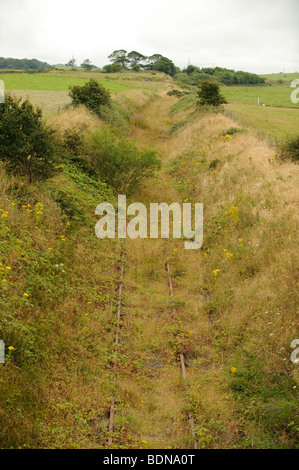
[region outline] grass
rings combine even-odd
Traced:
[[[20,73],[12,74],[0,74],[0,78],[4,81],[6,89],[11,90],[29,90],[52,91],[68,91],[70,86],[78,85],[81,86],[87,82],[89,78],[66,76],[59,76],[47,74],[18,74]],[[113,94],[126,90],[134,88],[135,87],[116,83],[112,81],[102,79],[98,81]]]
[[[289,85],[291,81],[295,79],[299,79],[299,73],[297,72],[293,73],[277,73],[260,75],[265,78],[267,82],[272,83],[277,83],[278,81],[280,82],[281,80],[285,83]]]
[[[154,91],[160,86],[163,79],[163,73],[142,72],[138,73],[134,72],[126,72],[107,74],[97,71],[88,72],[80,71],[63,71],[51,70],[42,74],[34,73],[5,73],[0,71],[0,78],[4,81],[6,89],[11,90],[27,90],[50,91],[69,91],[69,86],[82,85],[91,78],[96,79],[113,94],[117,94],[121,91],[139,89]]]
[[[259,104],[261,105],[290,107],[293,108],[298,108],[298,104],[292,103],[290,96],[294,89],[290,87],[290,82],[285,84],[269,86],[266,85],[262,86],[221,86],[222,93],[229,103],[240,103],[254,105],[258,105],[258,96],[259,98]]]
[[[266,134],[269,133],[273,136],[277,136],[278,140],[287,138],[286,137],[295,135],[298,133],[299,123],[299,110],[295,109],[288,109],[264,107],[239,103],[230,103],[224,106],[238,115],[239,121],[243,118],[266,132]]]
[[[211,115],[207,114],[194,120],[172,137],[173,158],[169,158],[171,176],[175,180],[182,199],[188,198],[190,202],[202,201],[205,208],[204,242],[201,253],[186,253],[177,249],[176,262],[185,273],[178,283],[178,294],[186,298],[186,306],[182,309],[195,319],[183,318],[188,330],[192,330],[194,341],[190,352],[189,373],[190,389],[197,422],[201,424],[200,438],[203,446],[217,447],[227,439],[226,446],[236,448],[286,448],[298,446],[296,434],[298,428],[297,387],[299,377],[297,368],[290,360],[290,341],[297,336],[296,317],[295,273],[298,268],[297,248],[292,249],[296,234],[297,219],[294,210],[298,196],[297,184],[298,168],[293,164],[280,165],[275,158],[275,151],[246,133],[236,133],[229,139],[222,138],[231,126],[231,121],[220,114]],[[278,211],[282,203],[285,210]],[[210,165],[217,158],[217,165]]]
[[[62,174],[47,183],[36,186],[24,187],[13,179],[7,178],[1,169],[1,263],[1,336],[6,346],[6,364],[1,366],[2,391],[0,400],[1,430],[0,437],[1,447],[13,448],[40,447],[55,448],[102,447],[105,443],[105,435],[96,434],[88,424],[103,415],[109,402],[109,369],[105,366],[109,361],[111,337],[105,326],[105,320],[109,323],[114,303],[114,278],[119,255],[118,244],[101,246],[94,236],[94,209],[101,200],[113,200],[110,190],[103,184],[90,179],[77,168],[69,164]],[[101,252],[105,246],[105,255]]]

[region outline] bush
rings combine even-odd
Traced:
[[[69,95],[72,99],[72,104],[75,106],[82,104],[92,111],[99,115],[101,106],[110,106],[111,103],[110,98],[110,92],[96,81],[95,79],[90,79],[85,85],[81,86],[73,86],[69,87],[70,89]]]
[[[16,99],[6,94],[5,103],[0,104],[0,158],[5,164],[8,171],[26,177],[31,182],[39,180],[44,180],[54,175],[56,170],[57,156],[53,141],[53,130],[44,125],[41,118],[42,114],[40,109],[34,109],[31,103],[27,100],[21,103],[20,99]]]
[[[128,195],[140,187],[144,179],[154,176],[155,171],[161,167],[161,163],[156,154],[156,150],[146,149],[139,149],[129,140],[123,137],[118,138],[113,131],[107,128],[102,128],[93,135],[90,144],[90,162],[93,167],[95,172],[102,181],[110,185],[119,192]]]
[[[181,98],[183,96],[190,94],[191,92],[184,91],[180,91],[175,89],[170,91],[166,94],[170,96],[174,95],[179,98]]]
[[[204,80],[199,84],[199,89],[197,93],[199,100],[199,104],[202,106],[207,105],[218,106],[226,102],[225,98],[220,94],[219,88],[219,84],[216,82],[212,80]]]
[[[288,139],[284,145],[282,146],[281,151],[280,158],[283,160],[289,159],[295,162],[299,162],[299,135],[295,137],[293,137]]]
[[[121,71],[125,69],[124,68],[121,63],[116,62],[112,64],[108,64],[103,67],[102,71],[105,73],[116,73]]]

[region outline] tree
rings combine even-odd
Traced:
[[[111,53],[108,57],[111,62],[114,63],[118,62],[119,63],[125,68],[126,68],[129,61],[128,60],[127,55],[127,51],[123,49],[119,50],[115,50],[112,54]]]
[[[87,71],[92,69],[92,65],[90,60],[89,59],[85,59],[81,65],[81,67]]]
[[[159,60],[159,59],[163,57],[161,54],[155,54],[146,58],[146,65],[145,63],[144,68],[149,70],[153,70],[154,66]]]
[[[73,86],[69,87],[70,89],[69,95],[72,99],[72,104],[75,106],[82,104],[84,105],[92,111],[99,115],[101,105],[102,106],[107,105],[109,106],[111,104],[110,99],[110,92],[100,84],[94,79],[90,79],[85,85],[81,86]]]
[[[200,71],[200,69],[196,66],[190,64],[190,66],[189,64],[185,70],[184,68],[182,72],[187,74],[190,75],[194,72],[196,71]]]
[[[146,56],[136,51],[131,51],[127,56],[127,58],[130,64],[131,68],[136,67],[134,66],[139,65],[140,67],[140,63],[145,60],[146,60]]]
[[[42,114],[40,109],[35,110],[32,105],[28,100],[22,102],[6,94],[5,103],[0,104],[0,158],[4,163],[7,169],[11,172],[18,175],[24,176],[31,182],[39,180],[44,180],[54,175],[56,171],[57,159],[57,153],[53,141],[53,130],[42,122]]]
[[[160,71],[172,76],[175,75],[176,71],[176,68],[174,64],[171,60],[167,58],[162,56],[154,65],[153,68],[155,70]]]
[[[212,80],[204,80],[199,84],[199,89],[197,93],[199,100],[199,104],[202,105],[207,105],[218,106],[221,104],[226,103],[226,101],[224,97],[220,94],[220,88],[218,83]]]
[[[72,70],[75,70],[76,66],[76,59],[73,57],[75,56],[73,56],[66,65],[72,68]]]

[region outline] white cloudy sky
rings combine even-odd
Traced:
[[[99,67],[109,63],[107,56],[115,49],[136,50],[147,56],[158,52],[171,59],[177,66],[184,68],[190,63],[200,66],[220,66],[259,73],[267,73],[283,71],[290,72],[299,70],[299,0],[111,0],[0,0],[0,57],[35,58],[51,63],[66,63],[74,55],[79,65],[86,57]]]

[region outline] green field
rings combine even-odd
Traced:
[[[298,134],[299,124],[299,104],[292,103],[290,95],[294,89],[289,86],[293,79],[299,79],[299,73],[291,74],[276,74],[262,75],[266,80],[266,85],[258,86],[222,86],[221,89],[228,103],[226,108],[238,114],[239,120],[243,119],[263,130],[266,134],[271,133],[273,143],[275,135],[280,140]],[[284,83],[277,84],[278,80],[283,80]]]
[[[67,76],[61,76],[46,74],[20,74],[22,73],[8,74],[0,73],[0,79],[4,81],[6,90],[29,90],[52,91],[69,91],[69,86],[82,85],[90,78],[86,78]],[[126,90],[133,89],[136,87],[122,84],[107,80],[97,80],[113,94]]]
[[[239,103],[228,103],[225,107],[238,115],[239,120],[245,119],[259,128],[265,131],[266,134],[270,133],[273,141],[274,135],[280,140],[293,135],[298,134],[299,124],[299,110],[294,109],[276,108],[257,106]]]
[[[261,75],[262,77],[266,79],[267,82],[273,82],[277,83],[278,81],[281,82],[281,80],[286,83],[288,83],[294,79],[299,79],[299,73],[297,72],[293,73],[279,73],[267,74]]]
[[[290,96],[294,88],[290,87],[290,80],[289,84],[256,86],[221,86],[222,92],[228,102],[233,103],[241,103],[254,105],[258,105],[258,96],[260,105],[267,105],[299,108],[299,104],[292,103]]]

